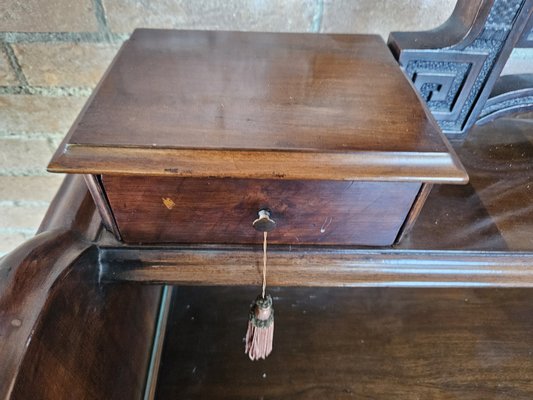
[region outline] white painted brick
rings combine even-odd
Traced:
[[[0,205],[21,204],[47,205],[51,202],[61,183],[64,178],[62,174],[50,174],[46,176],[0,176]]]
[[[51,97],[35,95],[0,95],[0,132],[16,133],[37,132],[54,132],[65,133],[70,127],[85,103],[87,99],[84,97]]]
[[[25,241],[32,237],[32,234],[28,233],[0,233],[0,257],[4,255],[13,250]]]
[[[19,231],[28,232],[35,232],[38,228],[47,210],[48,206],[6,206],[0,207],[0,233],[7,233]]]
[[[13,176],[20,175],[47,175],[46,167],[54,151],[53,145],[44,139],[22,139],[0,138],[0,175],[9,175]]]
[[[142,1],[134,0],[104,0],[103,4],[107,12],[108,23],[113,32],[129,32],[138,27],[193,29],[211,29],[257,31],[288,31],[303,32],[311,30],[318,2],[313,0],[288,1],[284,0],[255,1],[243,0],[234,0],[230,1],[216,0],[191,1],[175,0]]]
[[[17,85],[18,81],[13,71],[10,66],[7,58],[5,54],[0,51],[0,85],[4,86],[13,85]]]
[[[98,82],[120,46],[98,43],[29,43],[13,44],[13,48],[22,69],[30,85],[43,86],[87,86],[94,87]]]
[[[34,32],[46,32],[48,31],[65,32],[74,31],[72,32],[93,31],[97,29],[97,22],[92,1],[88,0],[21,0],[19,1],[0,1],[0,26],[3,31]]]
[[[383,0],[324,0],[324,9],[320,31],[330,33],[365,33],[380,34],[386,41],[391,31],[421,31],[439,26],[449,18],[458,0],[403,0],[399,1]]]

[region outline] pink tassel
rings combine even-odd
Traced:
[[[250,310],[248,326],[246,337],[245,354],[247,354],[252,361],[260,359],[265,359],[271,352],[273,347],[274,315],[274,310],[272,306],[272,299],[269,294],[265,297],[259,296],[252,305]]]

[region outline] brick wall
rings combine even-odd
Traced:
[[[45,168],[52,154],[120,45],[135,27],[147,27],[270,31],[379,33],[386,38],[390,30],[418,30],[429,29],[442,23],[452,11],[455,0],[187,0],[4,0],[0,5],[0,72],[0,256],[34,234],[52,197],[63,178],[46,173]],[[531,59],[522,52],[517,63],[519,69]]]

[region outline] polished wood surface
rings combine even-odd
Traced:
[[[50,294],[38,324],[34,329],[10,399],[68,399],[139,399],[143,397],[161,291],[160,287],[122,284],[103,285],[99,282],[98,257],[97,251],[86,252],[73,264],[67,274],[56,282],[55,290]]]
[[[432,181],[465,183],[467,177],[432,118],[403,74],[381,38],[369,35],[323,35],[309,34],[151,30],[135,30],[120,53],[91,101],[50,164],[48,170],[56,172],[161,175],[191,177],[218,177],[345,180],[360,179]]]
[[[322,248],[270,246],[270,280],[280,285],[304,285],[360,286],[369,285],[458,286],[479,285],[502,286],[531,286],[533,282],[533,237],[533,209],[531,199],[533,180],[531,169],[533,162],[533,132],[531,119],[501,119],[479,127],[475,127],[465,140],[454,144],[456,150],[463,159],[471,179],[468,185],[435,185],[431,191],[416,223],[402,241],[392,249],[368,249],[349,247]],[[104,274],[110,279],[187,284],[258,284],[260,280],[261,245],[259,240],[256,246],[234,247],[222,246],[123,247],[111,242],[104,251],[103,259],[109,267]]]
[[[27,352],[27,345],[32,336],[35,327],[59,277],[63,275],[81,254],[91,247],[91,242],[101,229],[101,224],[90,195],[86,189],[82,178],[73,176],[67,178],[58,192],[40,228],[40,233],[30,240],[26,242],[0,260],[0,358],[2,367],[0,369],[0,398],[8,398],[19,375],[21,364]]]
[[[419,183],[369,182],[258,180],[176,178],[157,177],[129,177],[103,175],[102,181],[122,237],[127,243],[260,243],[263,235],[251,226],[261,209],[269,209],[277,227],[269,233],[269,243],[297,244],[321,244],[385,246],[394,242],[420,188]]]
[[[0,260],[0,399],[111,399],[140,398],[143,392],[161,290],[158,286],[147,286],[115,284],[105,285],[100,281],[98,241],[102,230],[102,222],[82,176],[68,176],[55,197],[35,237],[23,244]]]
[[[533,291],[510,289],[410,289],[388,288],[343,289],[311,288],[270,288],[276,310],[276,327],[273,353],[264,361],[251,363],[245,354],[243,340],[249,303],[257,294],[257,288],[211,288],[177,287],[174,292],[157,390],[157,399],[248,399],[252,398],[329,399],[402,399],[527,400],[533,398],[533,361],[531,356],[533,321]]]
[[[467,249],[511,251],[533,251],[533,207],[532,203],[533,177],[531,170],[533,163],[533,125],[530,119],[520,119],[500,119],[482,126],[474,127],[466,139],[453,145],[463,161],[471,179],[469,184],[464,186],[435,185],[411,233],[405,237],[399,247],[407,249]]]

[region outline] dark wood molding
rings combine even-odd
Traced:
[[[231,151],[227,152],[195,150],[122,148],[88,147],[84,148],[73,146],[68,153],[57,156],[48,167],[49,172],[94,174],[190,177],[211,177],[228,178],[259,179],[346,180],[389,181],[463,184],[468,181],[468,177],[458,159],[452,154],[445,152],[379,152],[361,151],[343,154],[322,152],[284,152],[280,151],[262,152]],[[105,165],[98,161],[105,156],[108,161]],[[132,164],[132,160],[138,160],[137,164]]]
[[[0,399],[48,398],[53,399],[88,398],[106,399],[142,398],[161,291],[158,286],[121,285],[102,285],[99,272],[99,253],[95,242],[100,235],[102,223],[82,176],[70,176],[65,179],[40,228],[40,233],[4,257],[0,259],[0,358]]]
[[[55,230],[69,230],[79,235],[89,241],[95,241],[99,235],[102,228],[100,213],[95,209],[95,205],[91,194],[88,192],[86,183],[84,179],[81,175],[67,175],[61,185],[53,199],[38,229],[37,233]]]
[[[533,252],[449,251],[426,251],[383,249],[379,250],[349,249],[321,249],[315,248],[279,249],[271,247],[269,254],[269,267],[268,280],[270,286],[314,286],[337,287],[384,286],[447,287],[451,286],[518,287],[533,287]],[[236,247],[232,250],[228,248],[200,247],[167,249],[163,248],[111,248],[101,249],[102,275],[103,280],[184,285],[261,285],[261,245],[253,247]]]
[[[172,111],[163,122],[157,112],[178,99],[165,78],[153,87],[140,79],[130,79],[129,85],[164,101],[162,106],[141,95],[126,99],[117,108],[129,110],[116,122],[120,135],[108,134],[106,120],[95,130],[78,119],[49,169],[97,175],[67,177],[42,223],[38,235],[0,259],[0,399],[132,399],[156,397],[298,397],[331,398],[393,394],[389,397],[503,397],[530,398],[532,304],[530,291],[499,288],[533,288],[533,253],[531,204],[533,137],[528,121],[504,119],[473,129],[468,137],[453,143],[472,180],[467,185],[435,185],[430,192],[431,183],[466,183],[468,174],[424,107],[413,110],[420,102],[412,90],[399,99],[393,83],[380,93],[378,106],[354,111],[363,140],[344,148],[351,134],[328,137],[311,122],[311,150],[325,144],[333,147],[317,152],[304,148],[308,130],[291,137],[291,130],[307,122],[286,120],[284,137],[257,129],[244,148],[219,150],[227,132],[221,121],[241,124],[236,137],[246,136],[256,121],[238,118],[214,117],[230,109],[211,102],[213,114],[186,98],[184,104],[199,110],[197,121],[216,128],[212,137],[220,139],[213,148],[172,147],[176,129],[189,126],[176,122]],[[110,207],[111,194],[99,177],[105,171],[116,179],[160,179],[175,190],[178,179],[261,178],[289,182],[300,178],[313,187],[313,180],[374,180],[380,186],[393,179],[413,187],[411,201],[419,193],[414,205],[405,205],[405,239],[394,247],[364,247],[269,245],[267,283],[272,293],[278,293],[280,321],[275,352],[266,362],[249,364],[241,340],[250,302],[261,284],[262,243],[247,245],[128,244],[121,241]],[[390,43],[400,59],[411,58],[413,70],[403,66],[430,105],[448,101],[448,92],[456,89],[446,124],[461,133],[475,120],[490,88],[493,95],[481,120],[513,111],[506,102],[523,99],[523,81],[491,86],[532,11],[533,0],[462,0],[448,24],[417,41],[408,35]],[[375,56],[376,37],[346,39],[347,35],[321,36],[325,62],[320,64],[303,36],[281,35],[312,70],[303,93],[313,95],[295,106],[317,105],[329,74],[344,77],[353,72],[352,57],[360,56],[363,64]],[[366,67],[370,80],[355,80],[372,96],[375,75],[386,81],[392,71],[399,74],[398,85],[409,86],[387,49],[377,53],[379,72]],[[282,77],[271,98],[278,102],[270,111],[288,108],[284,79],[307,75],[286,68],[296,65],[292,56],[273,61],[271,69]],[[183,228],[164,213],[151,220],[141,212],[136,224],[168,222],[169,229]],[[329,112],[307,113],[318,120],[332,113],[346,134],[351,127],[343,113]],[[120,72],[106,85],[99,86],[110,105],[117,99],[106,91],[122,82]],[[165,68],[174,65],[175,56],[156,48]],[[98,113],[113,114],[97,100],[91,122],[99,124]],[[228,196],[210,196],[205,192],[200,195],[216,204],[228,204]],[[131,193],[143,185],[125,185],[118,183],[118,195]],[[401,118],[388,121],[385,105],[397,109]],[[161,284],[182,285],[170,301],[168,288],[161,290]],[[205,79],[193,81],[210,91],[213,86],[208,73]],[[362,40],[362,55],[351,51],[350,42]],[[259,139],[276,139],[263,148],[253,148]],[[159,65],[151,60],[133,78]],[[92,139],[85,142],[74,134],[78,128]],[[101,135],[110,137],[110,147],[100,144]],[[165,44],[171,42],[166,31],[159,31]],[[133,210],[122,203],[124,219]],[[127,129],[128,122],[141,129],[135,133]],[[172,204],[158,197],[158,208]],[[326,97],[336,102],[339,93],[334,91]],[[423,136],[416,121],[430,130]],[[168,340],[161,344],[167,322]],[[352,198],[341,206],[354,207]],[[379,209],[379,195],[371,199]],[[374,126],[385,128],[375,136]],[[193,141],[202,142],[202,137],[191,135]],[[310,204],[312,195],[301,196]],[[438,119],[442,108],[433,109]]]

